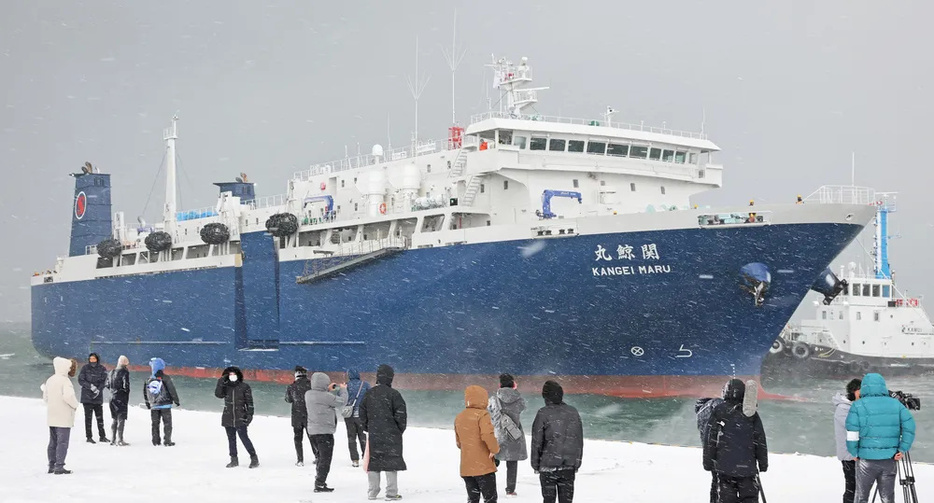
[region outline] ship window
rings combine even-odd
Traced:
[[[870,295],[871,289],[871,285],[867,284],[863,284],[862,287],[862,296],[869,297]]]
[[[842,320],[843,320],[844,316],[843,311],[840,311],[839,315],[839,319]]]
[[[633,145],[630,149],[629,156],[630,158],[644,159],[647,157],[648,151],[648,147],[641,146],[637,146]]]
[[[627,145],[616,144],[610,143],[607,149],[607,155],[624,157],[628,155],[629,146]]]
[[[562,152],[565,151],[566,145],[566,140],[562,139],[551,139],[549,145],[549,151],[558,151]]]
[[[580,140],[569,140],[567,150],[569,152],[584,152],[584,141]]]
[[[674,158],[674,151],[672,150],[664,150],[662,156],[662,160],[665,162],[673,162]]]
[[[606,150],[606,143],[604,142],[589,141],[587,147],[587,153],[591,154],[604,155]]]
[[[848,283],[844,283],[843,286],[842,295],[846,296],[849,295],[849,285]]]
[[[652,160],[659,160],[661,156],[661,149],[657,148],[651,148],[650,150],[649,159]]]
[[[547,138],[536,137],[532,137],[530,144],[530,150],[545,150],[547,143]]]
[[[689,163],[692,164],[696,164],[697,162],[697,154],[695,153],[690,153],[689,156]]]
[[[341,187],[343,188],[345,185],[345,180],[342,179],[341,182]]]
[[[660,189],[661,194],[664,195],[666,194],[666,190],[664,186],[661,186]]]
[[[632,183],[630,184],[631,192],[635,192],[636,190],[636,184],[634,183]]]
[[[880,295],[880,285],[872,285],[872,296],[875,297],[879,297]]]
[[[579,181],[578,179],[574,179],[572,180],[573,184],[573,188],[579,188]]]
[[[879,320],[880,322],[880,317],[878,312],[875,312],[874,315],[874,321],[878,322]]]
[[[883,285],[882,288],[882,296],[886,298],[890,298],[890,287],[887,285]]]
[[[508,180],[504,180],[503,183],[503,190],[508,190]]]
[[[857,311],[856,314],[856,320],[861,320],[861,312]]]
[[[355,212],[358,211],[358,203],[354,203],[354,210]]]
[[[600,186],[604,186],[606,185],[606,181],[605,180],[601,180],[600,182]]]
[[[431,165],[427,163],[426,168],[427,173],[431,173]],[[355,181],[356,183],[356,178]]]
[[[685,162],[686,156],[686,152],[682,151],[677,151],[675,154],[675,163],[684,164]]]
[[[822,311],[822,319],[826,320],[827,318],[827,313],[826,311]]]
[[[485,184],[482,184],[481,182],[479,192],[482,193],[486,192],[485,191]]]
[[[512,145],[517,147],[520,149],[525,149],[527,144],[527,137],[523,136],[514,136],[513,139]]]
[[[498,140],[498,144],[507,145],[511,144],[512,140],[513,132],[510,130],[499,130]]]
[[[853,284],[852,293],[853,296],[860,296],[860,285],[858,284]]]

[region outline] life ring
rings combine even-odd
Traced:
[[[326,191],[326,184],[325,182],[321,182],[320,186],[320,190],[324,191],[325,189]]]
[[[780,339],[776,339],[772,344],[769,350],[770,354],[779,354],[783,352],[785,348],[784,342]]]
[[[809,346],[805,343],[798,341],[793,344],[792,348],[792,352],[793,356],[799,359],[806,359],[811,355],[811,350]]]
[[[385,215],[387,211],[387,207],[385,203],[380,203],[378,209],[380,213],[381,214]]]

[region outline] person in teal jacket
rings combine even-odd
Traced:
[[[853,403],[846,419],[846,443],[848,452],[857,459],[856,494],[856,503],[867,503],[873,482],[877,484],[878,492],[883,503],[894,503],[896,464],[910,449],[915,436],[915,421],[906,407],[894,398],[890,397],[884,378],[879,373],[870,373],[863,378],[860,389],[860,399]]]

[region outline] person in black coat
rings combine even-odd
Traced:
[[[222,425],[226,430],[231,461],[226,467],[231,468],[239,465],[238,460],[236,439],[239,434],[240,439],[250,456],[251,462],[248,468],[255,468],[260,465],[253,444],[249,438],[247,428],[253,418],[254,406],[251,388],[243,379],[243,375],[240,369],[234,365],[225,369],[217,382],[215,390],[215,396],[224,400],[224,409],[222,415]]]
[[[86,440],[90,443],[95,443],[92,434],[92,415],[96,415],[97,424],[100,442],[108,442],[104,429],[103,410],[103,391],[107,377],[107,370],[99,361],[99,354],[91,353],[88,358],[88,363],[82,367],[78,380],[81,390],[81,397],[80,401],[83,405],[85,421]]]
[[[129,362],[126,356],[121,355],[118,360],[117,366],[110,373],[107,380],[107,387],[111,390],[112,394],[111,400],[109,405],[112,418],[112,440],[111,445],[127,446],[128,444],[124,440],[124,427],[128,414],[128,410],[130,390],[130,375],[128,369]]]
[[[407,419],[406,404],[400,393],[391,387],[395,371],[388,365],[380,365],[377,370],[376,385],[365,394],[359,409],[359,417],[362,427],[368,434],[369,461],[365,461],[369,481],[368,498],[375,499],[380,490],[380,472],[387,472],[386,500],[400,499],[397,482],[397,472],[407,470],[403,455],[403,433],[406,428]]]
[[[538,411],[533,422],[530,458],[533,470],[539,474],[544,503],[554,503],[557,498],[560,503],[570,503],[573,499],[575,475],[581,465],[583,450],[583,435],[582,422],[578,411],[573,407],[563,402],[563,389],[557,382],[548,380],[544,384],[541,392],[546,405]]]
[[[296,366],[294,371],[295,381],[289,385],[286,392],[285,401],[291,404],[291,420],[294,436],[294,444],[297,457],[296,466],[303,466],[303,437],[308,436],[317,464],[317,453],[315,449],[315,445],[312,441],[310,435],[307,435],[307,411],[305,403],[305,393],[312,388],[307,375],[307,369],[301,366]]]
[[[706,440],[704,444],[703,458],[704,470],[717,472],[719,503],[753,503],[758,501],[759,488],[757,481],[757,474],[768,470],[768,453],[764,428],[757,412],[748,417],[743,410],[743,402],[745,391],[745,385],[741,380],[733,379],[728,382],[724,392],[724,402],[715,408],[711,416]]]

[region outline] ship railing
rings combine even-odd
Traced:
[[[334,255],[336,256],[359,255],[371,253],[388,248],[408,248],[408,240],[402,237],[386,237],[373,240],[367,240],[360,242],[345,243],[340,245]]]
[[[180,211],[176,212],[176,217],[177,221],[185,221],[211,217],[219,215],[214,205],[209,207],[199,208],[197,209]]]
[[[840,204],[871,205],[878,204],[876,191],[868,187],[833,185],[826,185],[819,188],[804,199],[805,202],[823,204]]]
[[[267,196],[255,199],[249,203],[251,209],[257,209],[278,206],[284,206],[286,201],[286,194],[277,194],[279,195]]]
[[[485,120],[497,118],[502,119],[512,119],[567,124],[604,127],[623,130],[647,132],[689,138],[707,140],[707,135],[703,133],[671,129],[664,127],[647,126],[641,123],[637,124],[625,123],[600,119],[586,119],[557,116],[550,116],[535,114],[528,115],[524,114],[516,116],[507,112],[491,111],[480,114],[472,115],[471,124]]]
[[[430,154],[439,151],[439,145],[446,145],[447,141],[423,140],[406,146],[384,151],[381,156],[375,156],[371,154],[364,154],[312,165],[309,169],[295,172],[292,176],[293,180],[308,181],[319,175],[376,165],[383,162],[393,161]]]

